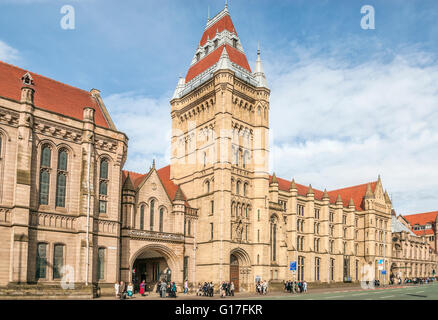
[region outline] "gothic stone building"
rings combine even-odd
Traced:
[[[0,64],[0,287],[16,283],[61,284],[66,275],[75,283],[96,284],[110,292],[115,281],[139,282],[145,280],[151,290],[159,279],[172,279],[180,287],[186,278],[192,286],[205,281],[233,281],[238,291],[252,290],[256,279],[269,280],[273,289],[287,279],[305,280],[312,283],[325,283],[361,280],[361,269],[368,265],[381,280],[389,281],[389,272],[383,277],[378,261],[386,271],[391,266],[394,253],[405,254],[392,247],[392,205],[379,177],[376,181],[338,190],[322,191],[268,174],[270,92],[258,50],[254,72],[250,67],[227,7],[208,21],[185,78],[180,78],[170,104],[172,128],[170,165],[160,169],[153,165],[145,174],[122,170],[127,154],[127,137],[116,129],[97,90],[83,91],[5,63]],[[428,257],[432,261],[422,274],[429,275],[436,260],[435,246]],[[289,271],[291,261],[297,261],[297,272]]]

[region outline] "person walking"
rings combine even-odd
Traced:
[[[231,296],[234,296],[234,293],[235,287],[233,282],[231,282],[230,287],[230,292]]]
[[[146,287],[145,282],[145,280],[143,280],[140,285],[140,288],[139,292],[141,296],[144,296],[145,294],[145,285]]]
[[[176,298],[176,294],[177,290],[175,282],[172,282],[171,289],[172,297],[175,298]]]
[[[117,281],[114,286],[115,290],[115,293],[116,299],[119,295],[119,289],[120,285]]]
[[[188,292],[188,281],[186,278],[184,285],[184,294],[187,294]]]
[[[121,280],[119,287],[120,300],[121,299],[125,299],[126,297],[126,287],[124,282],[122,281]]]
[[[304,293],[307,293],[307,283],[305,280],[303,283],[303,289]]]
[[[165,298],[166,297],[167,285],[165,281],[161,281],[160,286],[160,296],[161,298]]]
[[[133,284],[131,283],[129,283],[127,287],[127,289],[128,297],[131,298],[133,297]]]

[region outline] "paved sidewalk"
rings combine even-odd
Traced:
[[[302,296],[310,294],[327,293],[344,293],[361,291],[365,291],[359,286],[345,287],[323,288],[313,289],[309,289],[307,293],[295,294],[284,292],[283,291],[269,292],[265,296],[253,293],[244,292],[240,293],[235,293],[235,297],[230,297],[220,298],[220,294],[216,294],[212,297],[198,296],[194,293],[183,294],[179,292],[176,298],[160,298],[158,293],[151,292],[146,296],[142,296],[139,294],[135,294],[133,298],[126,300],[197,300],[221,300],[244,299],[249,299],[253,298],[262,299],[264,298],[269,299],[273,297],[287,297]],[[376,287],[375,290],[399,289],[400,288],[412,287],[413,285],[390,285],[382,287]],[[97,298],[97,300],[119,300],[119,298],[106,296],[104,297]]]

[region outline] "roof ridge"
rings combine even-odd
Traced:
[[[432,211],[428,212],[418,213],[408,214],[404,214],[404,216],[413,216],[417,215],[432,214],[438,214],[438,211]]]
[[[372,184],[378,182],[376,181],[371,181],[373,182],[362,183],[364,184],[355,185],[347,187],[345,187],[338,189],[329,190],[328,193],[338,191],[347,189],[356,187],[365,186],[371,183]]]
[[[133,173],[141,175],[145,174],[147,173],[141,173],[134,171],[123,169],[121,170],[129,173]]]
[[[48,77],[30,70],[22,68],[6,62],[0,60],[0,63],[2,63],[23,71],[32,73],[33,74],[45,79],[62,85],[78,90],[82,91],[87,94],[94,98],[94,97],[91,93],[91,92],[84,89],[79,88],[74,86]]]

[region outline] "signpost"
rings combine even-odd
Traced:
[[[292,261],[291,263],[290,261],[290,270],[294,273],[295,273],[297,266],[296,261]]]

